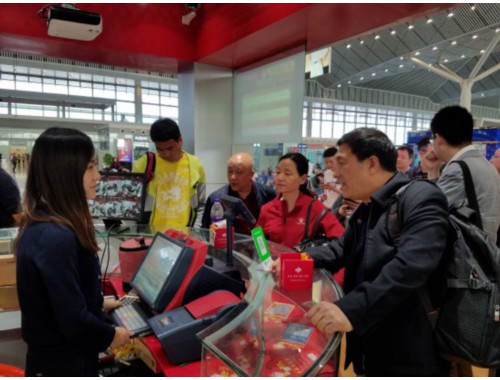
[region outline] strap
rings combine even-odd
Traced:
[[[319,227],[319,225],[321,221],[324,217],[330,210],[330,209],[325,207],[318,216],[315,221],[311,232],[311,238],[314,239],[314,238],[317,234],[317,231]]]
[[[306,213],[305,227],[302,241],[306,240],[308,237],[308,229],[310,216],[312,208],[312,205],[315,200],[314,198],[310,203],[308,207],[307,214]]]
[[[474,185],[471,174],[470,170],[466,162],[461,160],[451,161],[457,163],[461,167],[463,174],[465,186],[466,193],[469,207],[473,209],[476,213],[475,224],[479,229],[483,230],[482,221],[481,215],[478,203]]]
[[[419,288],[417,291],[418,296],[424,309],[426,313],[427,318],[432,327],[433,330],[436,330],[437,321],[439,313],[433,306],[429,296],[427,292],[424,288]]]
[[[151,152],[147,152],[147,159],[146,172],[147,182],[149,183],[154,177],[156,162],[156,158],[155,153]]]

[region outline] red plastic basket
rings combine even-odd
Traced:
[[[120,267],[121,274],[123,282],[129,283],[131,280],[148,249],[151,243],[152,239],[146,239],[142,237],[138,237],[136,238],[130,239],[123,242],[120,246],[119,252],[118,252]]]

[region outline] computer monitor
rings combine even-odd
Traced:
[[[143,213],[146,190],[146,179],[145,174],[135,173],[123,173],[101,172],[101,177],[97,184],[97,195],[95,200],[88,201],[92,217],[98,219],[110,221],[133,220],[139,222],[141,221]]]
[[[132,287],[149,307],[156,312],[162,312],[174,297],[178,291],[183,281],[193,257],[194,251],[184,243],[179,240],[172,238],[161,233],[157,233],[132,279],[130,283]]]

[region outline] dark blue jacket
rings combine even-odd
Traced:
[[[238,193],[233,191],[228,184],[215,191],[208,197],[206,202],[202,220],[202,228],[207,228],[210,226],[211,222],[210,212],[215,199],[223,195],[227,195],[239,198]],[[260,215],[260,210],[263,205],[272,200],[276,197],[276,193],[274,189],[268,186],[252,181],[252,185],[256,193],[257,202],[259,210],[259,214],[254,216],[257,221]]]
[[[425,376],[443,371],[446,367],[435,350],[433,342],[433,332],[417,294],[417,289],[430,284],[444,253],[448,228],[448,211],[446,199],[438,187],[426,181],[420,181],[409,187],[400,201],[400,215],[402,226],[399,247],[396,248],[387,228],[388,212],[391,196],[410,179],[399,172],[371,197],[371,204],[361,204],[350,217],[344,236],[325,247],[312,248],[307,251],[314,258],[316,266],[324,267],[334,272],[345,266],[344,297],[336,302],[354,327],[354,331],[348,334],[346,365],[353,361],[357,363],[363,362],[368,373],[391,374],[405,374],[409,376]],[[431,286],[430,291],[436,291]]]
[[[28,346],[26,374],[30,376],[39,373],[48,376],[56,376],[61,373],[70,376],[97,376],[98,353],[108,348],[115,334],[114,327],[104,322],[103,301],[100,283],[99,258],[84,251],[73,232],[67,227],[53,223],[32,223],[26,227],[19,241],[17,252],[17,286],[22,318],[22,335]]]

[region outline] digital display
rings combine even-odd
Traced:
[[[154,307],[158,302],[167,283],[174,267],[179,260],[184,247],[180,242],[175,242],[169,239],[165,236],[161,234],[157,234],[150,247],[145,257],[131,282],[132,287],[139,293],[141,297],[150,307]]]
[[[132,162],[132,140],[128,139],[117,139],[117,150],[118,156],[117,158],[118,162],[125,162],[129,163]]]
[[[101,219],[122,220],[131,220],[140,221],[142,218],[145,194],[145,174],[117,173],[101,173],[101,178],[98,182],[96,191],[97,195],[94,200],[89,200],[90,211],[93,218]]]

